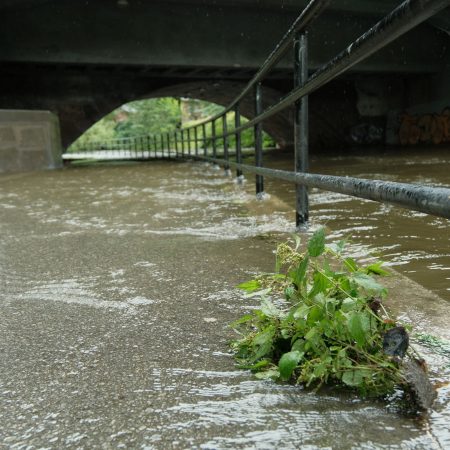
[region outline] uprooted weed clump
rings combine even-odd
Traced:
[[[414,372],[421,364],[408,346],[408,334],[404,326],[400,326],[390,318],[382,303],[388,292],[374,277],[389,275],[380,261],[361,267],[353,258],[343,256],[345,241],[326,247],[324,230],[320,229],[310,239],[304,252],[300,252],[300,240],[297,235],[295,244],[284,243],[278,246],[276,254],[276,269],[274,274],[261,274],[254,279],[240,285],[248,297],[260,297],[260,307],[231,324],[239,334],[239,338],[231,343],[239,365],[256,373],[257,378],[289,381],[311,387],[318,388],[324,384],[345,386],[359,391],[361,395],[380,396],[388,394],[398,387],[411,390],[411,377],[405,369],[405,360],[412,362]]]

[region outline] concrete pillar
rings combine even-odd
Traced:
[[[58,116],[48,111],[12,110],[0,110],[0,172],[14,172],[60,168],[62,164],[62,151]]]

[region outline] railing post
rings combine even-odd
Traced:
[[[213,158],[217,158],[217,150],[216,135],[216,131],[215,120],[213,120],[211,124],[212,126],[212,148]]]
[[[203,122],[202,126],[203,144],[204,156],[207,156],[207,146],[206,129],[206,124],[204,123]]]
[[[225,171],[225,175],[230,175],[230,171],[228,163],[229,158],[228,143],[228,136],[226,135],[228,131],[227,124],[227,114],[225,113],[222,117],[222,121],[223,127],[222,125],[223,141],[223,146],[224,158],[226,162],[224,167]]]
[[[262,123],[260,122],[255,125],[254,129],[255,151],[255,164],[258,168],[263,166],[263,154]],[[260,81],[255,86],[255,117],[258,117],[262,112],[262,87]],[[257,196],[261,196],[264,191],[264,180],[262,175],[256,175],[256,192]]]
[[[150,137],[151,136],[147,135],[146,144],[146,157],[148,157],[150,153]]]
[[[185,152],[185,144],[184,135],[184,131],[185,130],[181,129],[181,150],[182,158],[184,158]]]
[[[239,164],[243,163],[242,162],[241,133],[242,132],[238,131],[235,136],[236,142],[236,162]],[[240,109],[240,105],[238,102],[235,107],[235,127],[236,129],[240,127],[241,123]],[[236,172],[237,179],[240,184],[243,180],[243,176],[242,171],[239,167]]]
[[[191,130],[189,127],[187,130],[188,139],[187,137],[188,151],[188,155],[191,156]]]
[[[295,103],[294,132],[295,154],[295,172],[307,172],[309,168],[309,127],[308,96],[304,96]],[[308,37],[306,32],[296,34],[294,42],[294,82],[295,88],[304,85],[308,79]],[[309,218],[309,207],[308,188],[303,185],[296,185],[296,226],[298,227],[306,223]]]
[[[175,130],[174,133],[174,140],[175,152],[175,156],[178,160],[179,153],[178,148],[179,150],[178,141],[177,130]]]
[[[157,135],[155,134],[153,138],[154,144],[154,157],[157,158],[157,147],[158,149]]]
[[[196,125],[194,128],[194,132],[195,148],[195,155],[198,156],[198,130]]]

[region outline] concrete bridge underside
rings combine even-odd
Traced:
[[[87,2],[75,2],[67,0],[5,0],[0,5],[2,24],[0,31],[0,109],[46,109],[59,114],[63,144],[67,146],[95,122],[115,108],[129,101],[160,96],[182,96],[205,99],[221,104],[227,104],[252,76],[307,2],[303,0],[243,0],[217,0],[213,4],[198,0],[143,1],[139,0],[102,0]],[[311,97],[311,128],[313,145],[329,147],[348,143],[350,128],[365,122],[382,122],[388,113],[450,98],[448,82],[450,54],[449,48],[450,13],[445,12],[420,26]],[[349,0],[330,7],[310,32],[310,70],[314,71],[361,34],[398,3],[394,0],[373,0],[365,2]],[[292,62],[288,58],[282,61],[264,85],[265,105],[273,103],[292,87]],[[292,143],[292,111],[286,111],[263,125],[283,146]],[[242,106],[243,114],[252,118],[254,104],[249,97]]]

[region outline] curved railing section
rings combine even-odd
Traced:
[[[331,0],[311,0],[303,11],[255,75],[241,92],[222,112],[194,125],[163,134],[142,136],[113,141],[88,143],[81,151],[100,152],[106,150],[116,152],[116,156],[141,159],[154,158],[193,158],[223,165],[226,171],[233,167],[240,178],[244,171],[256,174],[256,194],[261,195],[264,191],[264,177],[273,177],[296,183],[296,224],[300,226],[309,220],[308,189],[313,187],[376,201],[392,203],[403,207],[450,219],[450,189],[364,179],[321,175],[308,173],[308,95],[320,88],[385,46],[450,5],[450,0],[406,0],[327,63],[310,75],[308,68],[308,30],[329,4]],[[276,170],[263,167],[263,145],[262,122],[292,106],[295,108],[294,124],[295,172]],[[276,103],[263,110],[262,83],[276,65],[293,47],[294,88]],[[242,147],[241,134],[251,127],[254,131],[254,146],[255,166],[242,164]],[[243,124],[240,113],[242,101],[253,95],[255,116]],[[228,113],[234,113],[234,128],[228,129]],[[222,133],[216,133],[218,121],[221,125]],[[211,136],[207,137],[206,126],[211,128]],[[234,149],[230,149],[231,137]]]

